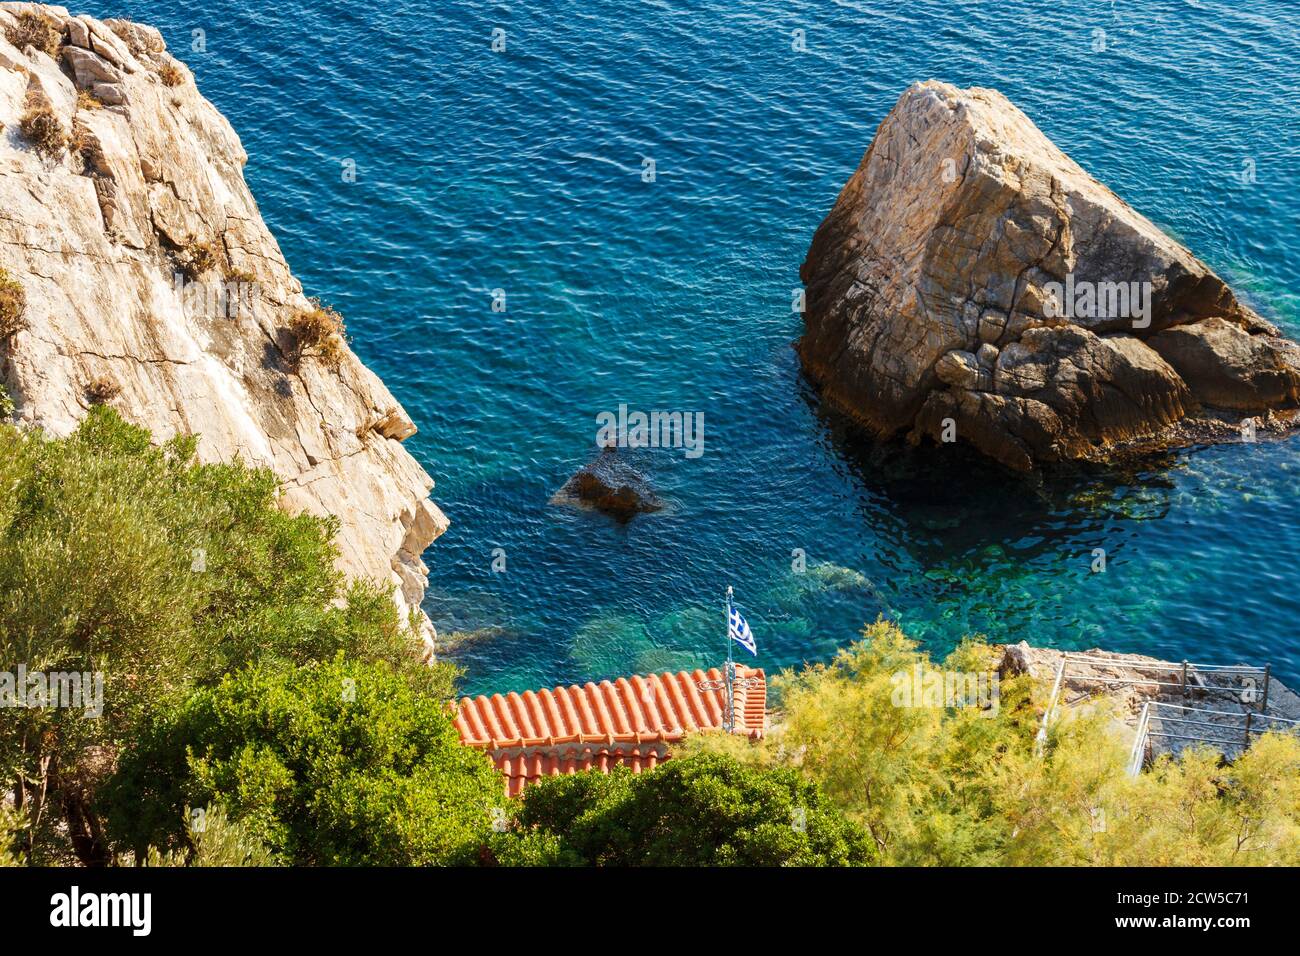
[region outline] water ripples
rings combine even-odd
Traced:
[[[1300,126],[1300,14],[1263,0],[1052,4],[966,0],[637,3],[511,5],[394,3],[375,8],[299,0],[268,6],[213,0],[200,15],[178,0],[130,0],[113,12],[157,24],[240,134],[251,157],[245,175],[304,288],[344,310],[361,356],[388,384],[422,428],[406,445],[428,467],[453,527],[431,550],[428,607],[475,690],[499,690],[715,661],[723,649],[719,601],[726,582],[738,587],[769,667],[825,658],[886,610],[937,651],[970,633],[1068,647],[1094,646],[1216,661],[1272,660],[1279,672],[1300,680],[1295,567],[1300,563],[1299,444],[1223,447],[1173,456],[1136,472],[1092,471],[1034,481],[906,448],[873,449],[819,410],[788,345],[800,331],[790,300],[810,237],[903,88],[927,77],[1001,89],[1083,166],[1220,271],[1272,319],[1299,334]],[[707,450],[700,460],[661,450],[643,460],[672,507],[623,528],[546,502],[591,449],[596,413],[619,406],[704,412]],[[193,26],[207,29],[207,53],[187,52]],[[493,28],[507,29],[507,54],[490,53]],[[1107,573],[1089,572],[1094,547],[1107,549]],[[491,573],[492,548],[505,548],[509,571]],[[492,312],[489,297],[505,288],[507,312]],[[808,573],[791,573],[796,548],[806,554]],[[792,51],[793,30],[805,30],[807,52]],[[654,159],[656,182],[642,182],[644,159]],[[357,182],[340,177],[344,160],[356,162]]]

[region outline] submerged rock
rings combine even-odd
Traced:
[[[622,457],[615,446],[606,446],[598,456],[571,477],[552,500],[556,503],[578,504],[596,509],[625,522],[637,514],[657,511],[662,508],[662,504],[644,476]]]
[[[1210,269],[1081,169],[999,92],[930,81],[909,87],[877,131],[874,141],[813,239],[800,275],[807,289],[806,330],[797,347],[804,367],[829,402],[848,412],[879,439],[905,434],[910,440],[963,441],[1018,471],[1051,461],[1106,458],[1122,449],[1144,449],[1233,437],[1241,417],[1291,409],[1300,404],[1300,349],[1240,301]]]

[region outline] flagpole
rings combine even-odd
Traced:
[[[734,677],[734,667],[732,655],[731,618],[733,590],[731,586],[727,586],[727,593],[726,637],[727,649],[726,667],[725,672],[726,676],[727,710],[725,728],[728,733],[734,732],[734,693],[733,689]]]

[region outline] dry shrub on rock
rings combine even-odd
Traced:
[[[27,46],[31,46],[53,57],[57,57],[62,41],[62,32],[57,22],[46,14],[33,11],[27,11],[17,15],[17,24],[6,28],[5,33],[8,41],[20,50],[24,50]]]
[[[191,280],[217,267],[221,263],[222,251],[216,242],[195,240],[182,247],[177,256],[177,264],[187,279]]]
[[[180,85],[184,82],[185,76],[184,72],[175,61],[169,59],[162,64],[159,69],[158,74],[163,83],[170,87],[175,87]]]
[[[164,52],[165,44],[155,30],[125,19],[109,19],[104,21],[116,35],[126,43],[131,53],[138,58],[145,54],[158,54]]]
[[[304,357],[316,357],[329,368],[336,369],[341,365],[345,354],[345,327],[343,317],[334,309],[323,305],[317,300],[311,300],[312,308],[299,311],[289,323],[288,329],[295,342],[294,362],[298,365]]]
[[[85,388],[85,395],[92,405],[102,405],[106,404],[119,395],[121,391],[120,386],[106,378],[100,377],[90,382]]]
[[[86,126],[76,123],[68,145],[69,150],[81,159],[81,172],[92,176],[96,175],[96,171],[106,167],[106,163],[99,140]]]
[[[6,341],[18,332],[27,327],[25,316],[26,303],[25,292],[22,286],[10,277],[6,270],[0,269],[0,342]]]
[[[67,132],[49,105],[42,102],[31,102],[21,117],[20,126],[22,132],[37,153],[47,158],[54,158],[60,155],[67,146],[69,137]]]

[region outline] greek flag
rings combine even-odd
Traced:
[[[750,652],[753,656],[757,655],[755,640],[747,622],[735,607],[730,607],[728,625],[730,638]]]

